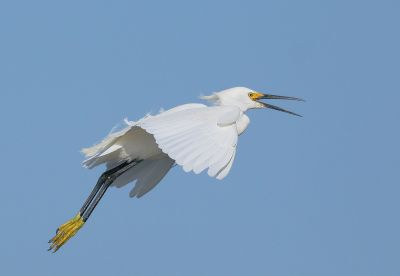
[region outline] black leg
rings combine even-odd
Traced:
[[[142,160],[135,160],[125,162],[112,169],[109,170],[102,174],[97,183],[94,189],[90,195],[81,209],[80,213],[84,222],[86,222],[89,217],[111,184],[120,176],[128,170],[138,164]]]
[[[93,200],[95,196],[98,192],[100,188],[105,181],[106,173],[103,173],[98,180],[96,185],[93,189],[91,193],[80,210],[80,215],[82,216],[84,212],[85,212],[89,205]]]
[[[59,227],[55,236],[48,242],[51,244],[49,250],[53,250],[55,252],[63,245],[73,236],[77,233],[87,220],[105,193],[111,184],[120,176],[128,170],[136,165],[143,160],[133,160],[131,161],[127,161],[107,171],[101,175],[96,185],[82,207],[80,211],[76,216]]]
[[[114,180],[110,178],[108,178],[103,184],[99,190],[98,193],[94,199],[94,200],[90,205],[84,213],[81,213],[82,218],[85,223],[89,217],[101,199],[104,195],[107,190]]]

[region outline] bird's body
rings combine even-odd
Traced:
[[[274,106],[256,101],[262,98],[300,100],[296,98],[261,94],[244,87],[238,87],[222,91],[203,98],[212,102],[211,106],[196,103],[181,105],[153,116],[148,115],[137,121],[129,121],[125,119],[123,129],[119,131],[110,133],[103,141],[93,146],[82,150],[87,159],[83,163],[84,167],[91,168],[105,163],[107,171],[103,174],[91,195],[77,216],[72,220],[61,226],[55,237],[50,241],[52,244],[50,249],[58,250],[67,240],[75,234],[87,219],[109,186],[121,187],[131,182],[136,183],[130,193],[131,197],[141,197],[155,187],[175,164],[179,165],[187,172],[192,171],[197,174],[207,169],[208,176],[223,179],[229,172],[234,161],[238,140],[238,136],[244,132],[250,123],[250,118],[244,113],[250,108],[270,108],[298,115]]]
[[[134,167],[116,180],[113,185],[118,187],[137,179],[135,187],[129,195],[139,197],[156,185],[172,166],[175,162],[187,172],[191,171],[199,173],[208,168],[208,174],[219,179],[224,178],[228,173],[234,158],[237,142],[237,138],[247,127],[249,120],[247,116],[236,107],[228,106],[208,106],[200,104],[188,104],[174,108],[153,116],[147,116],[135,122],[125,121],[126,126],[123,130],[111,134],[98,144],[83,150],[88,159],[84,160],[84,166],[90,168],[105,163],[108,169],[124,161],[137,159],[143,161],[138,166]]]

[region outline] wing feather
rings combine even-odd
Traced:
[[[157,185],[175,163],[179,164],[187,172],[192,171],[197,174],[207,169],[210,176],[222,179],[228,174],[233,162],[236,151],[238,136],[236,122],[241,114],[240,110],[235,107],[220,106],[210,107],[200,104],[188,104],[174,108],[153,116],[149,115],[135,122],[125,120],[125,124],[123,130],[111,132],[102,142],[83,150],[87,158],[83,163],[85,167],[91,168],[105,162],[109,169],[123,159],[136,158],[144,160],[118,178],[112,186],[121,187],[134,180],[135,185],[130,193],[130,197],[141,197]]]
[[[135,182],[134,188],[130,192],[130,197],[141,197],[155,187],[171,168],[175,161],[171,159],[165,154],[161,154],[157,156],[145,160],[129,170],[118,178],[117,177],[116,181],[111,185],[120,188],[131,182]]]
[[[227,175],[229,172],[233,164],[234,159],[236,154],[236,152],[234,152],[231,158],[231,159],[227,165],[217,174],[216,178],[220,180],[227,176]]]
[[[215,177],[229,162],[234,152],[233,148],[232,150],[228,150],[221,155],[218,161],[217,161],[210,166],[208,173],[210,176]]]
[[[238,108],[229,106],[216,106],[214,107],[199,107],[151,117],[147,117],[137,123],[139,126],[154,136],[156,142],[161,150],[171,158],[186,171],[192,171],[199,173],[208,168],[208,175],[221,179],[226,176],[230,168],[230,162],[236,150],[238,136],[236,123],[241,113]]]

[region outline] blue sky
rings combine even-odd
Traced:
[[[400,275],[399,168],[400,158],[399,101],[399,5],[397,1],[306,1],[4,1],[0,3],[0,117],[2,128],[2,190],[0,196],[1,236],[1,275],[111,275],[343,275]],[[306,103],[279,103],[285,107],[305,116],[300,118],[273,111],[250,111],[251,124],[246,133],[241,136],[236,160],[229,176],[221,182],[202,175],[185,174],[178,166],[151,193],[139,200],[129,199],[127,189],[110,189],[84,228],[56,254],[47,253],[47,242],[59,224],[75,215],[104,168],[87,171],[79,166],[82,159],[79,149],[99,141],[122,118],[138,119],[146,113],[188,102],[196,102],[199,95],[241,85],[261,91],[306,98]]]

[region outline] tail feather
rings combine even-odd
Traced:
[[[107,149],[113,145],[116,140],[127,132],[133,127],[131,126],[126,126],[125,128],[117,132],[112,132],[107,136],[100,142],[92,146],[87,148],[84,148],[80,151],[86,156],[84,157],[90,158],[96,156],[97,156],[107,150]]]

